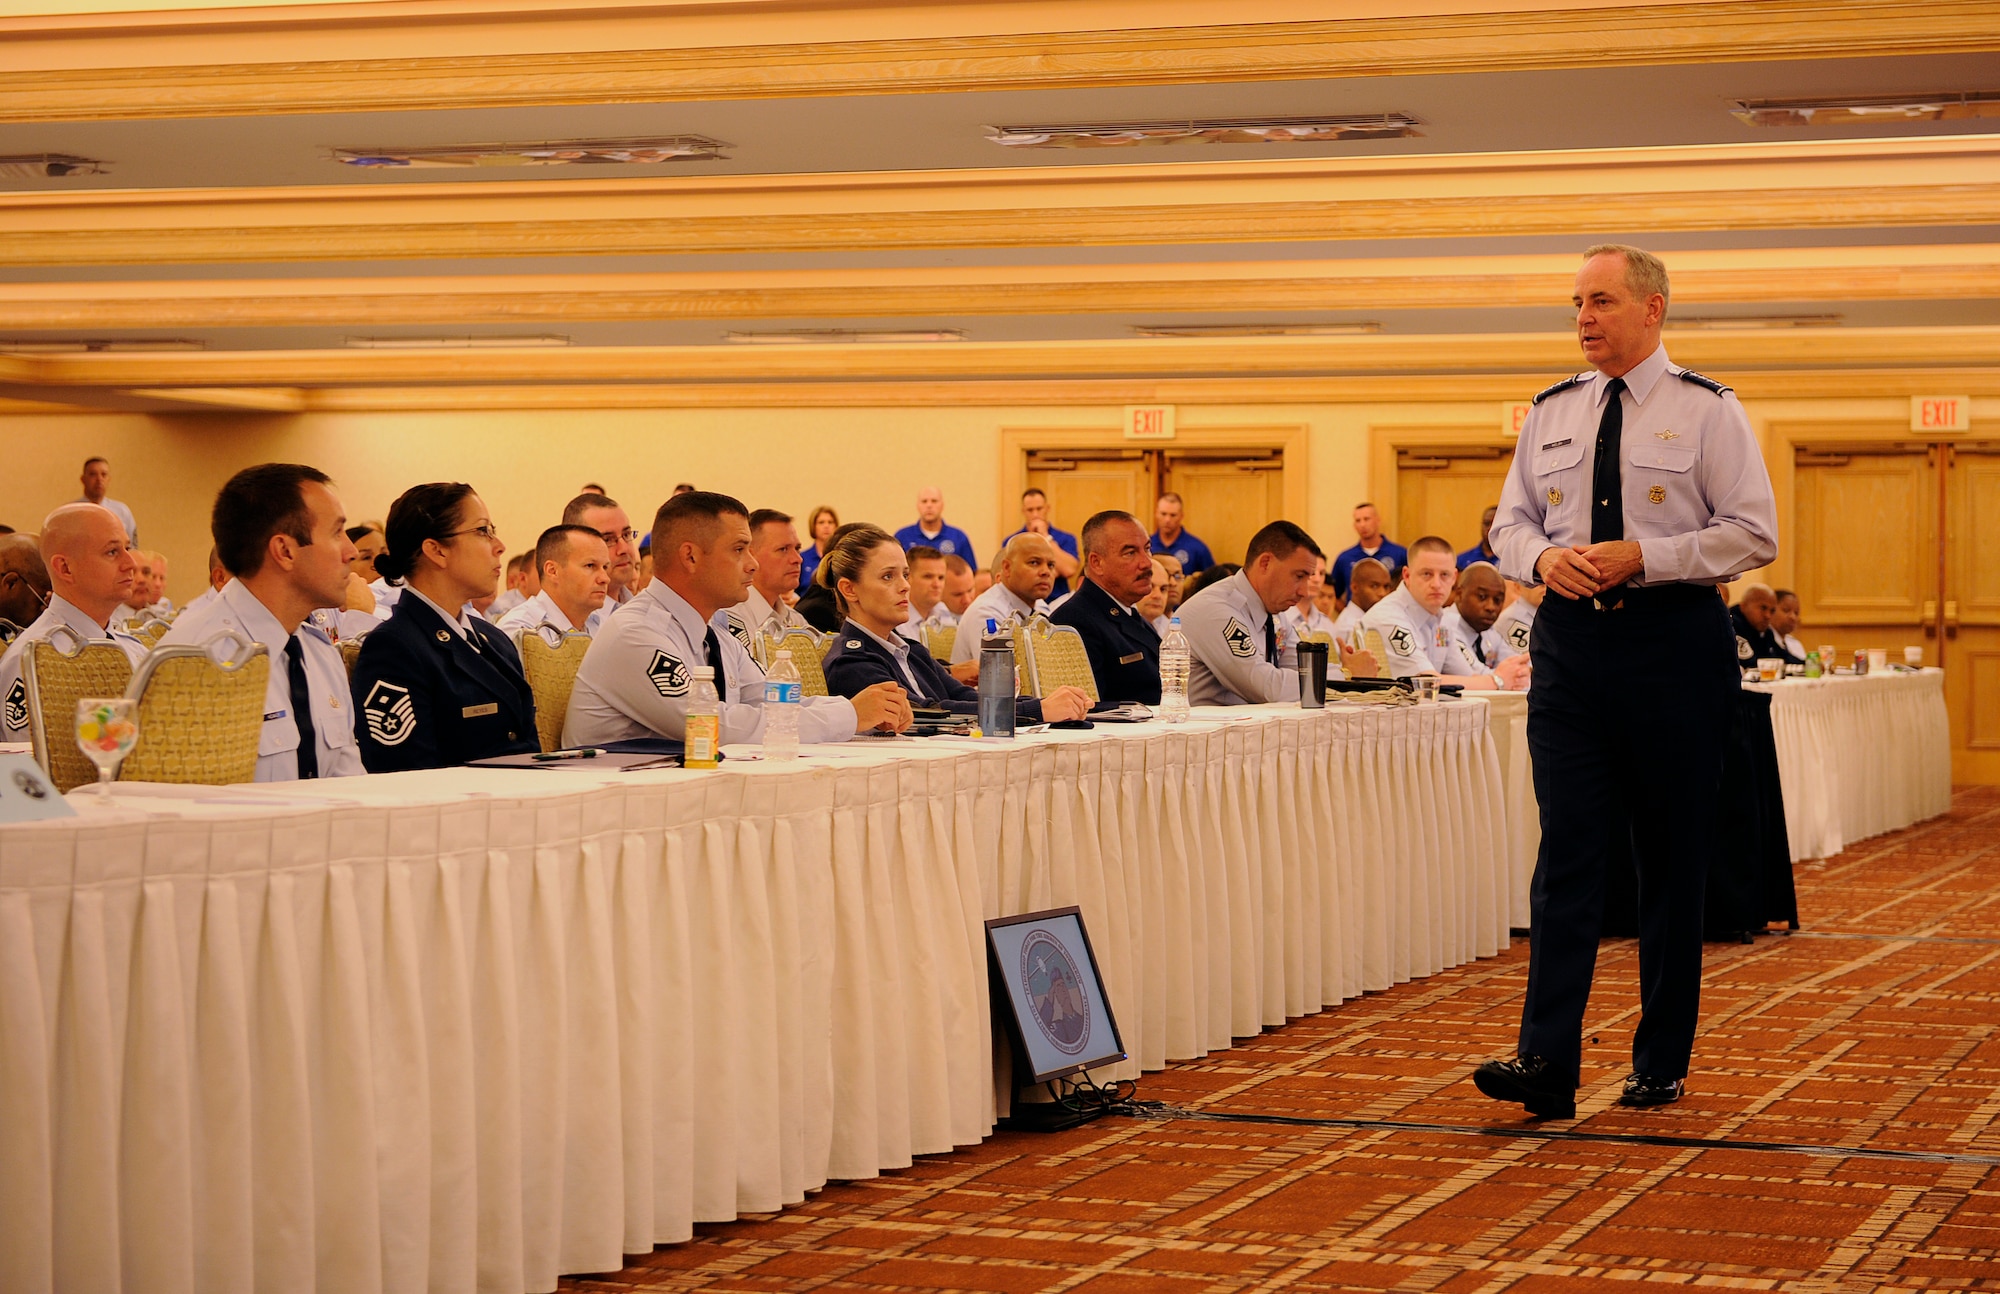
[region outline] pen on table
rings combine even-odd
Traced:
[[[532,755],[533,760],[541,762],[595,758],[604,752],[600,749],[592,747],[580,747],[572,749],[559,750],[551,752],[538,752]]]

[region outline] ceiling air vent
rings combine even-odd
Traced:
[[[1078,149],[1226,143],[1330,143],[1419,136],[1417,119],[1401,111],[1359,115],[1197,120],[1158,122],[988,127],[988,138],[995,143],[1008,148],[1055,148]]]
[[[63,178],[77,176],[103,174],[107,172],[107,164],[100,161],[67,154],[43,153],[0,156],[0,178],[14,179],[37,178]]]
[[[333,160],[354,167],[384,169],[411,168],[458,169],[557,166],[605,166],[656,165],[678,161],[725,159],[722,150],[731,145],[700,136],[670,136],[653,138],[379,148],[336,148],[330,151]]]
[[[1953,121],[2000,117],[2000,92],[1956,92],[1928,95],[1812,100],[1740,100],[1731,112],[1739,121],[1750,126],[1785,127],[1873,124],[1919,121]]]

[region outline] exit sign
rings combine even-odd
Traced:
[[[1970,398],[1966,396],[1912,396],[1910,403],[1910,427],[1912,431],[1933,432],[1962,432],[1970,430]]]
[[[1518,437],[1522,430],[1523,424],[1533,406],[1528,402],[1502,402],[1501,407],[1501,429],[1506,435]]]
[[[1175,436],[1175,406],[1126,406],[1124,410],[1124,438],[1132,440],[1172,440]]]

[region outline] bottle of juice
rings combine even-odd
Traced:
[[[685,719],[683,766],[690,769],[718,767],[720,760],[720,703],[713,681],[713,668],[699,665],[691,670],[693,680],[689,706]]]

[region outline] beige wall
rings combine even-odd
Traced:
[[[914,494],[926,482],[945,489],[948,519],[969,531],[983,558],[998,537],[1017,526],[1014,500],[1001,497],[1000,428],[1102,426],[1114,436],[1121,410],[1097,406],[1000,406],[957,407],[318,413],[287,415],[16,414],[0,417],[5,469],[0,475],[0,520],[29,531],[50,507],[74,497],[82,458],[101,453],[113,462],[112,493],[134,508],[145,544],[171,558],[171,596],[183,601],[203,587],[208,506],[220,481],[244,465],[277,459],[310,462],[333,475],[351,517],[381,517],[399,490],[426,479],[469,479],[485,496],[511,548],[530,543],[584,480],[601,480],[642,528],[675,482],[686,480],[801,515],[820,502],[833,503],[844,520],[867,519],[898,527],[914,519]],[[1497,420],[1493,401],[1179,407],[1182,428],[1301,425],[1308,427],[1306,527],[1331,550],[1352,543],[1347,511],[1359,497],[1390,495],[1390,482],[1369,481],[1369,429],[1389,425],[1483,425]],[[1894,422],[1908,413],[1903,400],[1752,401],[1748,408],[1761,433],[1771,419]]]

